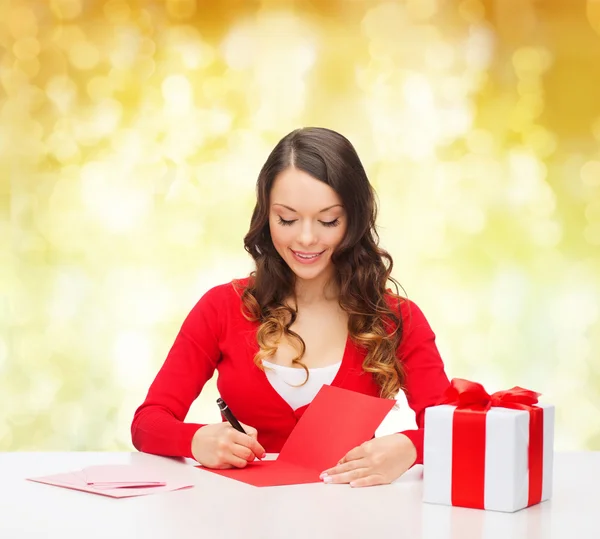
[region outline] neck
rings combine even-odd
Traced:
[[[332,278],[333,274],[324,274],[315,279],[308,280],[296,279],[295,289],[297,304],[304,305],[317,303],[321,303],[325,301],[337,301],[339,295],[339,291],[337,286]]]

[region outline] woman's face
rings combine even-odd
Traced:
[[[347,227],[346,214],[338,195],[331,187],[300,170],[290,167],[278,174],[274,182],[270,195],[269,227],[274,247],[298,278],[304,280],[311,280],[321,277],[325,280],[330,278],[333,267],[331,256],[344,237]]]

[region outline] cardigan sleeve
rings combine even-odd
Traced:
[[[192,439],[196,431],[204,425],[195,423],[184,423],[185,418],[193,401],[197,398],[206,382],[212,377],[220,356],[219,340],[220,336],[219,307],[223,302],[224,287],[215,287],[204,294],[185,319],[163,364],[151,385],[144,401],[134,414],[131,431],[133,445],[140,451],[164,456],[193,457],[191,450]]]
[[[404,300],[401,307],[403,323],[403,335],[398,350],[398,356],[405,371],[405,381],[404,390],[409,405],[416,415],[417,429],[403,431],[402,434],[406,435],[413,443],[417,451],[417,457],[414,464],[423,464],[424,421],[425,409],[430,406],[436,405],[443,393],[449,385],[449,381],[445,372],[443,363],[435,342],[435,335],[421,310],[411,300]]]

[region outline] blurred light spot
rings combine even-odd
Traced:
[[[546,158],[553,154],[557,146],[557,137],[549,131],[541,126],[534,126],[523,134],[523,142],[538,155],[543,158]]]
[[[512,109],[510,112],[509,120],[510,126],[514,131],[521,133],[530,129],[531,127],[531,123],[542,113],[544,106],[544,102],[542,97],[536,94],[529,94],[521,98]]]
[[[599,312],[599,308],[597,300],[597,292],[591,283],[577,282],[578,283],[568,285],[568,288],[564,289],[553,297],[553,304],[550,312],[556,326],[561,329],[560,336],[565,340],[576,339],[582,336],[587,332],[588,328],[598,320]],[[576,272],[573,272],[572,277],[577,278]],[[571,362],[573,358],[565,358]]]
[[[89,428],[90,417],[86,416],[84,407],[80,405],[74,406],[69,402],[55,404],[52,409],[51,422],[53,431],[60,434],[60,438],[68,440],[72,446],[76,442],[81,443],[81,438],[86,427]]]
[[[152,193],[148,190],[135,189],[132,185],[128,185],[127,178],[123,176],[123,172],[107,163],[89,162],[82,169],[81,177],[82,195],[83,201],[88,211],[103,223],[107,230],[121,233],[135,228],[151,208],[151,199]]]
[[[138,385],[137,380],[144,380],[144,385],[148,377],[148,373],[151,367],[152,352],[150,340],[146,333],[137,331],[122,331],[117,334],[115,341],[113,355],[113,366],[114,366],[116,382],[127,388],[134,388]]]
[[[7,72],[5,71],[1,80],[2,88],[8,97],[15,98],[22,95],[23,88],[28,86],[27,75],[18,69],[14,69]],[[14,107],[9,107],[9,102],[5,102],[1,109],[3,117],[6,119],[9,113],[15,114]]]
[[[470,68],[480,70],[486,69],[491,63],[494,54],[495,36],[491,30],[483,26],[475,26],[470,29],[466,44],[466,49],[465,60]]]
[[[97,48],[92,45],[89,41],[82,41],[75,44],[68,51],[70,61],[75,68],[81,70],[88,70],[94,68],[98,63],[100,59],[100,56]]]
[[[451,107],[441,111],[442,127],[443,134],[449,139],[453,138],[466,133],[472,124],[473,118],[473,112],[471,106],[459,106]]]
[[[8,360],[8,347],[5,341],[0,334],[0,373],[6,367]]]
[[[154,41],[149,38],[145,37],[141,39],[139,47],[139,52],[140,56],[147,56],[149,57],[154,55],[156,51],[156,45]]]
[[[510,323],[514,322],[516,313],[520,313],[529,301],[528,297],[530,290],[527,278],[520,267],[508,268],[500,267],[493,279],[490,288],[490,299],[489,306],[491,314],[497,321]]]
[[[536,194],[532,194],[531,198],[528,203],[528,206],[531,214],[537,217],[549,217],[556,211],[556,196],[550,185],[545,182],[543,182],[538,185]]]
[[[39,372],[32,377],[30,389],[27,394],[28,399],[28,408],[33,411],[40,411],[45,410],[54,403],[58,392],[63,385],[61,379],[52,373],[46,371],[43,375]]]
[[[593,30],[600,35],[600,0],[587,0],[586,7],[586,13],[588,21]]]
[[[82,116],[81,121],[75,125],[74,131],[77,141],[83,145],[90,145],[95,144],[103,137],[110,135],[117,127],[121,119],[122,111],[122,107],[121,103],[113,99],[103,99],[97,103],[88,112],[87,118]]]
[[[178,50],[180,54],[184,67],[190,70],[203,69],[212,64],[215,59],[215,54],[213,48],[205,44],[198,41],[191,41],[191,40],[178,46]]]
[[[190,17],[195,14],[196,8],[196,0],[167,0],[167,4],[166,6],[168,14],[172,17],[178,19],[185,19]]]
[[[114,89],[112,84],[110,78],[105,76],[97,76],[92,78],[91,78],[87,84],[87,90],[88,94],[93,101],[99,101],[105,98],[112,97]]]
[[[485,214],[480,207],[472,204],[460,208],[458,212],[453,217],[453,222],[457,224],[458,228],[470,234],[478,234],[484,229],[486,222],[486,218]]]
[[[23,37],[15,42],[13,46],[13,53],[17,59],[22,60],[28,60],[37,57],[40,51],[40,44],[38,40],[34,37]]]
[[[490,340],[488,335],[471,328],[470,330],[465,333],[458,347],[457,346],[460,357],[468,361],[477,358],[489,356]],[[479,381],[479,383],[484,381],[480,378],[475,376],[474,373],[470,373],[471,376]],[[447,358],[445,354],[444,358],[445,362]]]
[[[148,150],[143,146],[143,138],[138,130],[130,129],[121,129],[111,137],[110,143],[115,152],[127,157],[125,158],[133,163],[142,163],[144,160],[144,150]]]
[[[13,437],[10,426],[9,427],[8,421],[4,421],[1,417],[0,420],[0,447],[2,447],[4,451],[9,450],[12,448],[13,441]]]
[[[362,21],[362,25],[363,31],[367,37],[374,39],[381,38],[384,40],[389,37],[397,34],[398,28],[405,28],[409,27],[407,19],[405,6],[399,3],[389,2],[384,2],[368,10],[365,15]]]
[[[517,205],[529,202],[535,198],[539,193],[540,188],[546,176],[546,166],[532,154],[518,150],[514,150],[509,152],[508,161],[509,171],[513,179],[508,192],[510,201]]]
[[[58,269],[53,286],[53,291],[48,303],[48,312],[50,317],[54,323],[68,322],[73,320],[77,317],[84,302],[88,300],[87,295],[91,288],[91,284],[89,279],[81,269],[77,268],[65,268],[63,269]]]
[[[591,129],[593,135],[595,139],[599,142],[600,142],[600,117],[594,121],[592,122]]]
[[[441,79],[438,87],[438,91],[443,99],[449,102],[456,102],[463,99],[466,91],[465,83],[462,77],[455,76],[448,74]]]
[[[600,185],[600,161],[590,160],[583,165],[580,172],[580,176],[584,184],[591,186],[596,186]]]
[[[167,110],[174,114],[182,114],[188,112],[192,107],[192,89],[189,81],[184,75],[169,75],[163,82],[161,87]]]
[[[71,134],[66,132],[57,130],[50,134],[50,135],[46,142],[48,151],[55,156],[57,160],[63,164],[73,160],[79,160],[80,156],[79,147]]]
[[[419,113],[424,111],[429,112],[433,107],[434,100],[433,96],[433,92],[429,82],[425,77],[418,75],[410,75],[405,79],[403,93],[408,106],[415,110],[415,112]]]
[[[561,224],[553,220],[541,220],[533,222],[530,226],[530,231],[533,241],[538,245],[544,247],[556,247],[562,238],[562,228]]]
[[[433,43],[427,48],[425,54],[425,62],[431,67],[437,70],[443,71],[451,69],[455,61],[455,53],[453,48],[448,44],[441,42]]]
[[[477,0],[462,0],[459,4],[458,8],[458,12],[461,17],[466,21],[470,23],[478,23],[484,18],[485,14],[485,9],[481,1]]]
[[[81,14],[81,0],[50,0],[50,6],[53,13],[60,19],[65,20],[69,20],[73,19],[77,17]]]
[[[13,2],[7,18],[5,27],[16,40],[26,37],[31,37],[36,35],[38,31],[37,19],[33,11],[29,6]]]
[[[51,78],[50,78],[46,86],[46,92],[51,101],[54,103],[61,113],[65,113],[69,111],[76,97],[77,91],[77,86],[67,75],[57,75]]]
[[[516,73],[518,77],[538,76],[548,68],[552,62],[552,57],[550,53],[547,49],[530,47],[521,47],[514,52],[512,58],[512,62]]]
[[[109,23],[116,24],[122,24],[128,22],[131,15],[131,10],[128,4],[125,0],[109,0],[104,4],[103,11]]]
[[[536,77],[537,78],[528,78],[520,79],[517,85],[517,90],[520,96],[529,97],[539,95],[543,90],[543,85],[541,79]]]
[[[590,201],[585,210],[585,216],[589,223],[600,222],[600,200]]]
[[[276,124],[297,124],[305,106],[307,73],[312,67],[317,57],[316,36],[313,28],[305,23],[302,19],[287,13],[267,13],[259,15],[255,21],[234,26],[222,44],[223,55],[230,66],[240,68],[250,66],[249,86],[247,90],[247,100],[254,113],[251,120],[255,128],[268,131]]]
[[[156,69],[156,65],[152,58],[141,58],[136,61],[134,68],[136,76],[141,82],[143,82],[150,78],[154,73]]]
[[[115,30],[115,42],[109,53],[110,62],[116,69],[123,70],[127,70],[133,67],[137,59],[138,54],[142,41],[142,39],[138,29],[124,26]]]
[[[600,246],[600,223],[592,223],[594,224],[589,224],[585,227],[584,232],[584,236],[587,242],[592,245],[596,246]]]
[[[474,292],[456,287],[443,290],[441,290],[438,296],[438,306],[442,315],[448,323],[454,326],[469,326],[476,323],[479,315],[478,303]]]
[[[15,68],[20,70],[27,75],[30,79],[34,77],[38,74],[40,67],[40,61],[36,58],[33,58],[25,60],[18,60],[15,64]]]
[[[447,225],[445,217],[438,212],[431,210],[429,211],[421,210],[418,215],[419,221],[419,239],[416,246],[417,250],[425,254],[436,256],[443,250],[447,240]]]
[[[207,127],[212,134],[223,134],[229,131],[233,122],[233,118],[229,110],[218,108],[210,111],[207,120]]]
[[[68,54],[71,48],[76,44],[83,42],[87,39],[85,33],[81,27],[73,24],[74,25],[59,25],[55,28],[52,41]]]
[[[591,347],[588,339],[584,336],[579,335],[573,336],[561,336],[557,339],[556,348],[556,353],[561,362],[566,368],[567,364],[571,374],[568,378],[573,385],[573,389],[578,389],[576,385],[576,380],[581,380],[588,376],[589,372],[586,360],[590,356]]]
[[[471,129],[466,135],[467,148],[474,153],[482,155],[491,155],[494,153],[495,143],[493,134],[488,131],[481,129]]]
[[[117,268],[113,270],[106,276],[104,292],[107,296],[112,297],[111,305],[113,319],[120,325],[151,326],[162,323],[172,313],[173,307],[172,293],[169,285],[165,284],[165,279],[161,272],[153,268],[136,268]]]
[[[427,19],[431,17],[436,13],[438,8],[437,4],[437,0],[407,0],[406,8],[408,12],[412,19],[417,20],[423,20]]]

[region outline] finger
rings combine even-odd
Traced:
[[[255,439],[257,439],[257,431],[255,428],[245,424],[241,423],[240,423],[246,432],[249,436]]]
[[[354,488],[355,487],[365,487],[386,484],[390,483],[384,480],[381,475],[375,474],[373,475],[368,475],[352,481],[350,482],[350,486]]]
[[[357,459],[337,465],[334,467],[324,471],[321,475],[334,475],[347,472],[358,468],[362,468],[367,467],[366,459]]]
[[[255,460],[256,456],[251,449],[244,445],[237,444],[233,444],[231,451],[235,456],[245,460],[247,462],[251,462]]]
[[[243,434],[236,431],[234,431],[232,441],[237,444],[248,448],[252,452],[255,457],[259,458],[263,458],[266,454],[265,450],[261,444],[256,440],[248,435]],[[254,457],[251,459],[254,460]]]
[[[224,457],[224,460],[227,465],[237,468],[243,468],[247,466],[248,462],[246,459],[242,458],[237,455],[233,453],[230,453]]]
[[[342,464],[353,460],[357,460],[366,457],[366,449],[363,444],[356,447],[349,451],[337,464]]]
[[[365,477],[369,474],[369,468],[358,468],[344,473],[332,475],[327,475],[323,478],[323,482],[329,484],[336,484],[349,483]]]

